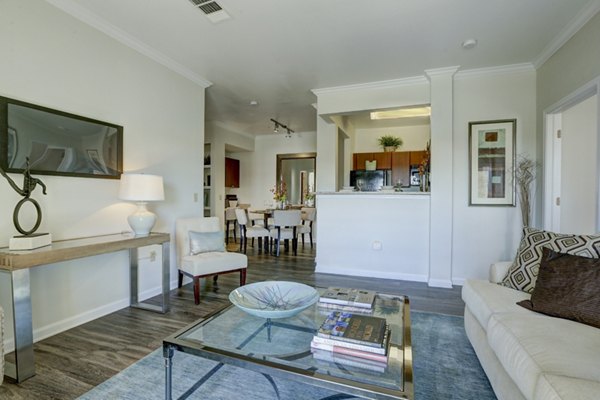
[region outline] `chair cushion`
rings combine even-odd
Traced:
[[[524,291],[530,293],[532,292],[537,278],[543,247],[547,247],[557,252],[566,253],[591,258],[600,258],[600,235],[577,235],[559,234],[528,227],[523,228],[523,236],[516,257],[505,278],[500,284],[515,289]]]
[[[526,398],[530,399],[534,398],[536,384],[542,373],[566,376],[600,382],[600,332],[597,328],[571,321],[532,313],[496,313],[491,316],[487,328],[488,342],[502,365]]]
[[[247,256],[239,253],[219,252],[208,252],[195,255],[190,255],[182,257],[182,264],[180,268],[183,271],[193,276],[206,275],[243,268],[247,268]]]
[[[253,227],[248,227],[246,232],[246,236],[250,238],[257,237],[265,237],[269,236],[270,232],[265,228],[261,226],[251,226]]]
[[[304,234],[309,233],[311,232],[311,228],[310,225],[306,224],[308,225],[299,225],[297,228],[297,233],[300,234]]]
[[[466,305],[484,329],[487,328],[489,319],[494,312],[514,312],[524,314],[535,314],[515,304],[519,301],[529,299],[530,295],[526,293],[500,286],[496,284],[481,280],[467,280],[462,289],[462,298]]]
[[[223,231],[213,232],[203,232],[189,231],[188,235],[190,240],[190,254],[193,255],[209,252],[225,252],[224,235]]]
[[[600,259],[593,259],[567,254],[558,253],[544,247],[537,281],[530,300],[521,301],[518,304],[528,309],[548,315],[572,320],[600,328]]]
[[[597,400],[600,396],[600,382],[586,380],[562,376],[547,374],[542,374],[538,380],[534,396],[534,400],[563,400],[567,399],[588,400]]]

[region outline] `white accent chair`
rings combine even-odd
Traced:
[[[178,279],[178,287],[182,288],[183,278],[184,275],[193,279],[194,293],[195,304],[199,304],[200,294],[200,278],[206,277],[214,275],[215,283],[218,275],[227,273],[236,272],[240,272],[240,285],[244,286],[246,279],[247,257],[243,254],[224,251],[225,252],[208,252],[192,255],[190,249],[189,231],[202,232],[221,232],[219,217],[196,217],[192,218],[187,218],[177,219],[176,224],[176,252],[177,266],[179,270]]]
[[[4,326],[4,312],[1,306],[0,308],[0,385],[2,384],[4,375],[4,350],[3,346]]]
[[[240,208],[236,209],[237,222],[240,227],[240,253],[242,250],[245,255],[247,248],[247,242],[248,238],[252,238],[252,247],[254,244],[254,238],[258,238],[258,246],[260,251],[262,247],[262,240],[263,236],[265,239],[264,243],[265,251],[269,250],[268,239],[270,233],[267,229],[261,226],[255,225],[248,226],[248,218],[245,210]]]
[[[280,252],[280,246],[281,240],[292,240],[292,248],[295,256],[297,253],[297,235],[298,227],[301,223],[301,210],[275,210],[273,213],[273,227],[270,231],[270,236],[275,242],[276,249],[275,250],[276,256],[279,256]]]
[[[316,208],[312,207],[302,207],[301,210],[301,214],[302,224],[298,228],[298,234],[302,236],[302,243],[304,248],[305,234],[309,234],[311,248],[313,248],[313,234],[312,236],[313,228],[313,223],[316,219]]]

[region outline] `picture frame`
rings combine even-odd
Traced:
[[[514,176],[516,155],[516,119],[498,120],[469,122],[469,206],[516,206],[516,193]]]

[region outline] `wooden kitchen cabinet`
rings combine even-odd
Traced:
[[[371,152],[367,153],[353,153],[353,170],[365,170],[365,161],[376,161],[376,169],[392,169],[392,152],[376,152],[374,153]]]
[[[391,184],[394,185],[400,180],[402,181],[402,186],[410,186],[410,152],[393,152],[391,158],[392,180]]]
[[[225,158],[225,187],[232,188],[240,188],[240,164],[239,160],[230,158]]]
[[[410,165],[420,165],[421,163],[425,157],[426,153],[426,151],[411,151],[410,154]]]

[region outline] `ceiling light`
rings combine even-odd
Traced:
[[[257,100],[251,100],[249,104],[251,105],[249,106],[258,106],[258,104],[259,104]]]
[[[419,107],[396,109],[395,110],[377,111],[371,112],[370,115],[371,120],[390,119],[431,116],[431,107],[426,106],[424,107]]]
[[[464,49],[472,49],[477,46],[477,40],[473,38],[469,38],[471,39],[465,39],[467,40],[463,41],[462,46]]]

